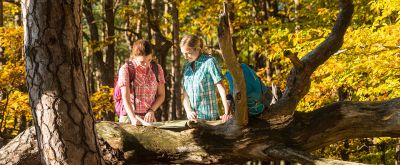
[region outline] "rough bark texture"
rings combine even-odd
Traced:
[[[228,4],[224,2],[224,11],[220,17],[220,22],[218,28],[218,36],[219,44],[222,54],[224,60],[228,69],[232,75],[234,82],[235,89],[234,93],[235,109],[236,109],[235,114],[235,118],[238,122],[238,124],[243,126],[248,123],[248,114],[247,103],[246,88],[244,76],[241,68],[236,58],[234,50],[232,46],[232,39],[230,31],[229,19],[228,12]]]
[[[96,138],[95,125],[93,114],[91,110],[87,92],[83,69],[82,54],[82,26],[81,22],[82,10],[82,0],[70,1],[53,0],[35,1],[26,0],[22,2],[22,7],[24,20],[24,43],[26,62],[26,70],[30,104],[38,141],[38,145],[42,164],[100,164],[102,162]]]
[[[310,52],[300,60],[300,64],[304,67],[299,67],[297,62],[290,72],[287,79],[287,83],[285,91],[281,99],[275,104],[268,108],[269,110],[263,112],[262,118],[277,127],[283,127],[288,124],[289,124],[292,119],[296,107],[300,100],[308,93],[310,86],[311,82],[310,77],[312,73],[342,46],[343,42],[343,37],[350,23],[352,16],[354,7],[351,0],[339,0],[340,11],[333,27],[332,31],[328,37],[320,44],[316,48]]]

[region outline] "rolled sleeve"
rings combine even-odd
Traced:
[[[157,83],[161,84],[165,84],[166,83],[165,79],[164,72],[161,65],[159,64],[157,64],[158,68],[158,71],[159,75],[158,76],[159,82]]]
[[[118,78],[117,85],[120,87],[127,86],[129,83],[129,75],[128,68],[127,64],[125,64],[119,69]]]
[[[210,62],[209,63],[209,71],[214,84],[218,83],[219,81],[223,80],[223,75],[220,67],[218,63],[215,58],[211,58]]]

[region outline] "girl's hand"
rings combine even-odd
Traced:
[[[225,122],[232,118],[232,115],[225,114],[219,117],[222,119],[222,122]]]
[[[149,110],[146,114],[144,118],[145,121],[149,123],[156,122],[156,120],[155,115],[153,110]]]
[[[186,112],[188,113],[186,114],[188,119],[191,120],[197,119],[197,113],[194,111],[188,111],[190,112]]]
[[[132,125],[137,126],[142,125],[141,122],[136,119],[136,114],[135,116],[131,122]]]

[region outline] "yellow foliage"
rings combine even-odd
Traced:
[[[99,91],[95,92],[90,98],[90,100],[92,104],[92,109],[97,120],[101,120],[104,117],[102,112],[104,112],[109,111],[114,112],[114,105],[112,97],[113,97],[113,88],[111,88],[107,86],[101,86]]]

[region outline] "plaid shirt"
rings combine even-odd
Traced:
[[[159,82],[157,82],[154,72],[151,69],[151,65],[146,68],[139,66],[132,60],[135,70],[135,76],[133,84],[135,94],[131,88],[130,91],[131,104],[137,103],[134,105],[135,113],[139,114],[145,114],[147,111],[155,101],[157,92],[158,84],[165,84],[164,74],[161,66],[157,63],[159,74],[158,72]],[[126,63],[120,68],[119,73],[118,84],[120,87],[125,86],[129,83],[128,67]],[[133,101],[135,95],[136,97],[136,102]]]
[[[190,63],[186,63],[184,67],[182,84],[183,82],[184,89],[188,95],[189,99],[192,109],[196,111],[198,119],[212,120],[216,120],[219,116],[218,109],[218,105],[216,95],[216,88],[215,84],[222,80],[223,76],[219,65],[215,58],[207,55],[201,54],[195,62],[195,67],[193,71]]]

